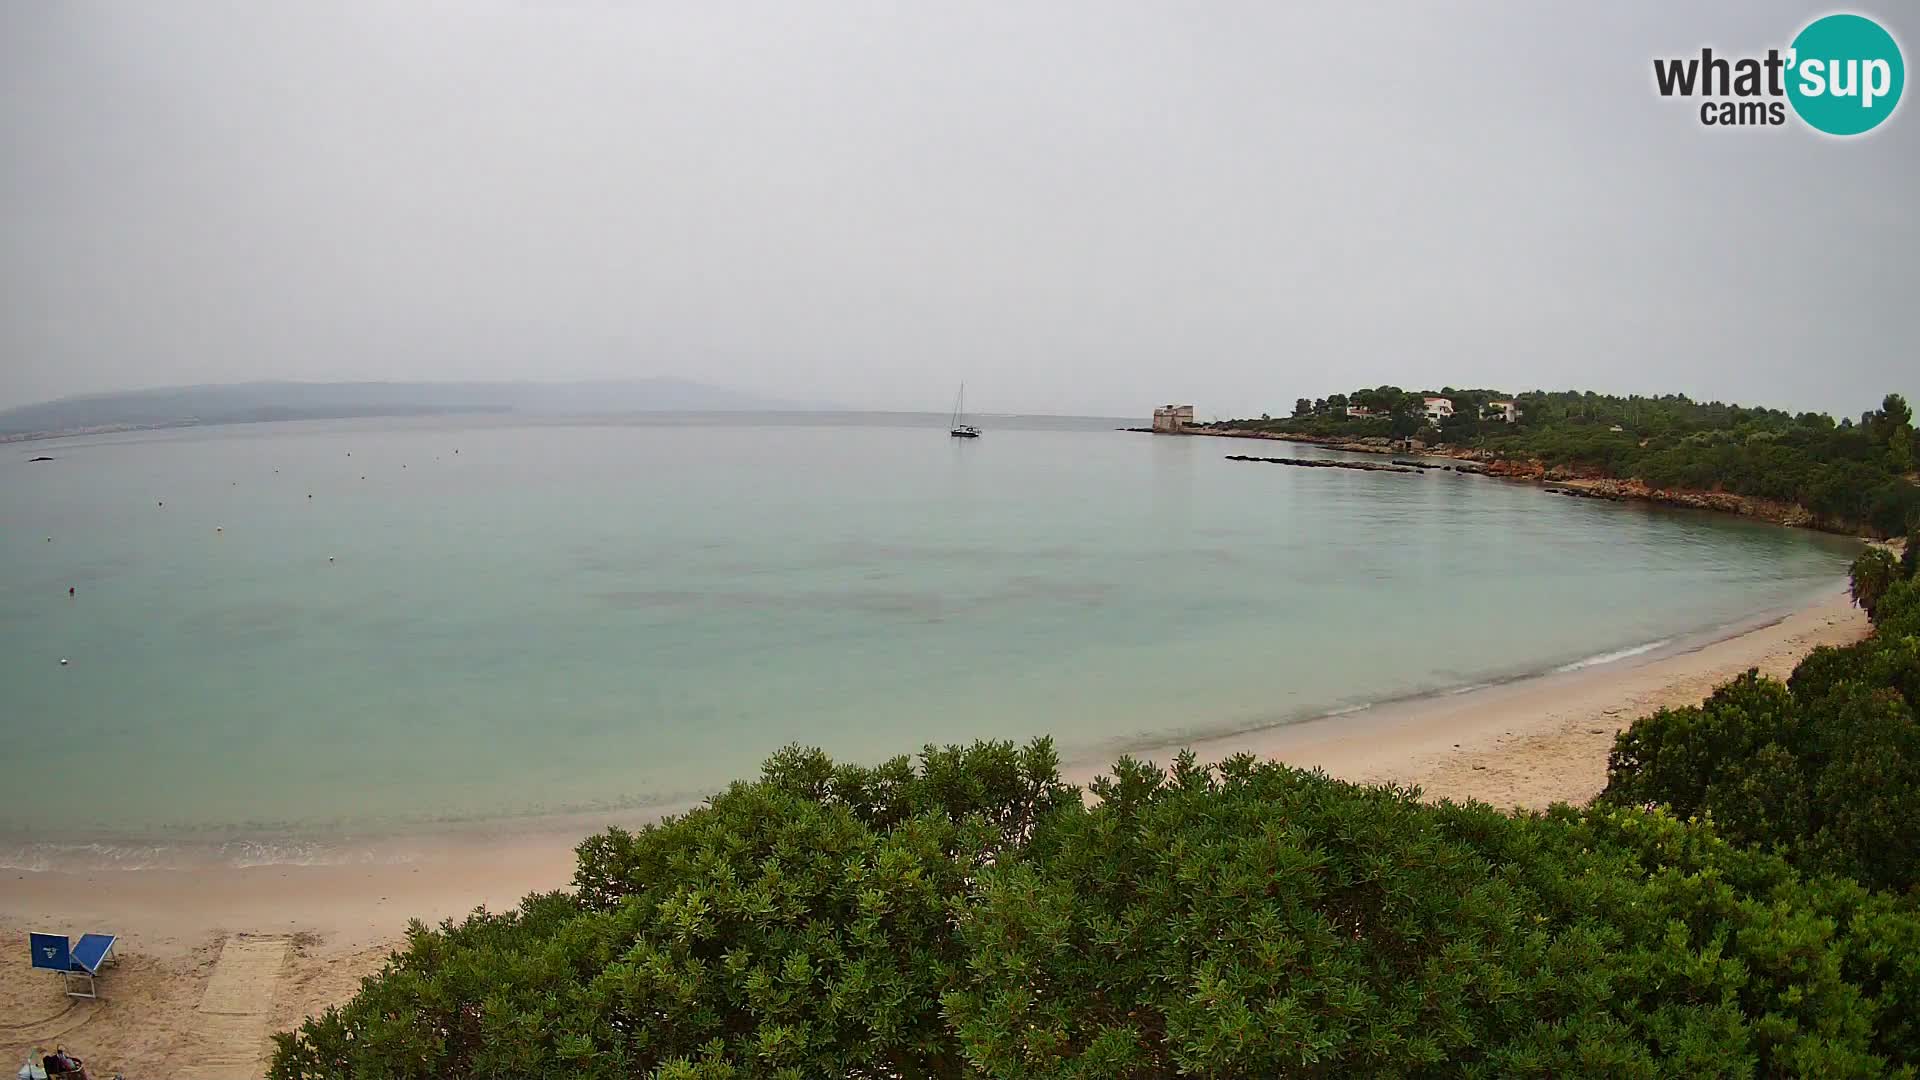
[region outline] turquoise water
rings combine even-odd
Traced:
[[[709,793],[791,740],[870,760],[940,741],[1053,734],[1069,758],[1318,715],[1359,704],[1511,677],[1722,625],[1833,585],[1855,546],[1843,540],[1716,517],[1554,497],[1534,487],[1448,474],[1408,476],[1225,462],[1249,443],[1115,433],[1099,422],[1028,430],[988,418],[980,441],[950,440],[935,417],[926,426],[732,421],[529,425],[477,420],[261,425],[8,445],[0,471],[0,727],[14,793],[0,800],[0,838],[239,836],[320,829],[382,830],[438,822],[680,803]]]

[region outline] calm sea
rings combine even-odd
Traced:
[[[679,804],[705,796],[790,741],[869,761],[939,742],[1052,734],[1069,759],[1292,720],[1569,665],[1728,624],[1834,586],[1855,544],[1726,518],[1554,497],[1534,487],[1448,474],[1396,475],[1225,462],[1250,443],[1113,432],[1110,423],[982,418],[982,440],[950,440],[942,418],[662,418],[574,424],[475,419],[255,425],[6,445],[0,467],[0,733],[10,780],[0,801],[0,863],[39,864],[57,850],[150,851],[156,843],[394,830],[451,822]]]

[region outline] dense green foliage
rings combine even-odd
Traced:
[[[1636,722],[1616,740],[1603,801],[1617,805],[1661,804],[1682,815],[1709,814],[1722,836],[1772,849],[1806,870],[1851,876],[1869,884],[1907,891],[1920,882],[1920,719],[1920,582],[1912,574],[1913,560],[1898,561],[1876,548],[1860,556],[1853,568],[1853,594],[1875,619],[1874,634],[1846,648],[1821,647],[1804,659],[1785,684],[1752,673],[1720,688],[1702,705],[1664,710]]]
[[[1322,436],[1414,436],[1507,457],[1637,479],[1661,488],[1727,492],[1800,504],[1831,528],[1867,529],[1883,536],[1898,535],[1920,523],[1920,491],[1911,478],[1920,449],[1909,406],[1899,394],[1888,394],[1879,409],[1837,423],[1827,415],[1693,401],[1682,395],[1655,397],[1535,392],[1514,396],[1521,412],[1517,423],[1482,417],[1486,401],[1507,397],[1495,391],[1445,388],[1438,393],[1453,400],[1454,414],[1433,430],[1420,413],[1423,394],[1386,386],[1313,401],[1299,399],[1294,416],[1277,420],[1231,421],[1231,426]],[[1377,414],[1361,419],[1344,414],[1349,404]]]
[[[1037,836],[1027,859],[986,874],[961,933],[970,946],[966,983],[946,998],[967,1056],[992,1076],[1346,1076],[1350,1075],[1595,1076],[1780,1073],[1868,1075],[1917,1051],[1906,1014],[1920,975],[1904,951],[1920,924],[1910,907],[1847,883],[1808,884],[1776,860],[1732,848],[1706,828],[1636,811],[1510,817],[1483,806],[1423,806],[1406,790],[1359,788],[1240,756],[1207,771],[1183,759],[1169,775],[1123,762],[1097,810],[1068,816]]]
[[[1205,769],[1185,755],[1169,772],[1123,759],[1087,803],[1060,781],[1049,744],[935,750],[874,769],[834,765],[816,751],[788,750],[696,811],[634,832],[612,830],[581,843],[575,892],[529,897],[517,911],[412,929],[407,947],[351,1002],[278,1039],[273,1078],[644,1077],[702,1080],[737,1077],[1594,1076],[1909,1075],[1920,1054],[1920,914],[1906,898],[1800,872],[1779,856],[1732,844],[1711,826],[1629,806],[1511,816],[1480,805],[1427,805],[1406,789],[1360,787],[1242,756]]]
[[[990,744],[927,753],[918,771],[902,758],[878,768],[836,767],[817,751],[788,750],[770,760],[760,783],[736,783],[705,808],[635,833],[613,828],[580,844],[575,895],[530,896],[518,912],[412,931],[404,958],[345,1009],[308,1024],[298,1042],[283,1037],[275,1077],[534,1077],[562,1064],[584,1077],[765,1075],[818,1076],[943,1076],[961,1069],[957,1048],[940,1014],[940,999],[962,957],[951,926],[954,902],[1000,851],[1023,843],[1036,818],[1072,800],[1048,743],[1022,750]]]

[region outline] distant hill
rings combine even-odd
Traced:
[[[85,395],[0,411],[0,437],[106,428],[208,425],[286,420],[463,413],[522,413],[540,415],[599,415],[642,412],[803,411],[832,406],[779,400],[675,378],[566,382],[375,382],[331,383],[269,382],[179,387]]]

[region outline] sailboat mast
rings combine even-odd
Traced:
[[[964,382],[961,382],[957,396],[952,419],[950,427],[959,427],[963,415],[964,407]]]

